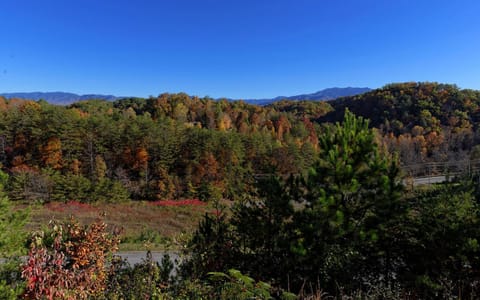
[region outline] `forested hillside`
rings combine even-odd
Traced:
[[[399,151],[402,164],[409,164],[427,161],[439,161],[458,160],[471,158],[479,158],[479,148],[474,148],[480,141],[479,129],[480,113],[480,91],[460,89],[454,85],[431,83],[401,83],[397,84],[391,84],[379,89],[360,95],[342,98],[329,102],[334,109],[329,113],[316,119],[317,122],[328,122],[341,120],[346,108],[357,115],[365,117],[371,121],[371,126],[378,128],[392,151]]]
[[[259,107],[240,102],[216,101],[212,99],[191,97],[185,94],[164,94],[157,98],[143,99],[126,99],[113,102],[95,100],[79,102],[66,107],[51,105],[43,101],[38,102],[0,98],[0,160],[4,169],[10,173],[9,191],[13,199],[26,199],[38,201],[62,200],[97,201],[120,201],[128,199],[164,199],[194,197],[207,199],[212,195],[233,199],[249,188],[256,175],[275,172],[282,174],[300,173],[312,164],[318,147],[319,126],[310,121],[310,115],[320,116],[331,108],[323,103],[311,104],[305,113],[283,112],[274,107]]]
[[[355,114],[370,119],[370,126],[377,128],[378,137],[391,152],[397,152],[403,165],[432,161],[453,161],[480,157],[478,128],[480,97],[480,91],[462,90],[453,85],[430,83],[404,83],[389,85],[365,94],[343,98],[328,102],[300,101],[282,101],[263,107],[245,103],[194,97],[183,94],[165,94],[147,99],[131,98],[111,102],[96,100],[78,102],[66,107],[53,105],[43,101],[30,101],[0,98],[0,161],[4,170],[10,173],[9,191],[12,199],[40,200],[119,201],[130,199],[156,200],[195,197],[206,200],[212,196],[234,199],[249,189],[259,175],[274,173],[283,175],[303,173],[310,168],[319,149],[318,138],[330,123],[341,120],[347,108]]]

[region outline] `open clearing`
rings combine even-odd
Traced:
[[[147,202],[141,201],[118,204],[86,204],[72,201],[67,203],[52,202],[42,205],[36,205],[31,207],[30,220],[26,228],[31,231],[42,229],[52,220],[62,221],[67,220],[72,216],[82,224],[88,224],[102,216],[105,222],[112,229],[121,229],[121,241],[120,250],[161,250],[180,249],[188,237],[193,233],[202,217],[207,212],[213,210],[210,205],[194,202],[187,202],[183,205],[170,205],[167,201],[166,205],[159,205],[159,202]]]

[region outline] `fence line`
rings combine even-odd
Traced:
[[[471,174],[480,170],[480,159],[475,160],[461,160],[457,161],[435,162],[420,163],[411,165],[401,166],[402,171],[409,177],[417,178],[418,177],[422,177],[443,176],[465,174],[471,175]]]

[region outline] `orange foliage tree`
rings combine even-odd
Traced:
[[[61,142],[59,138],[55,137],[48,138],[48,140],[46,145],[40,147],[41,158],[45,166],[49,167],[55,170],[58,170],[62,168],[62,155]]]
[[[89,226],[82,227],[73,219],[63,224],[51,223],[51,232],[47,234],[42,232],[34,235],[27,261],[23,266],[22,276],[26,281],[26,286],[24,297],[28,299],[88,299],[100,295],[105,290],[108,276],[107,259],[108,254],[116,251],[119,241],[116,234],[108,234],[106,225],[102,220],[97,220]]]
[[[149,156],[147,149],[144,147],[139,147],[136,149],[135,158],[134,169],[140,170],[143,171],[147,169],[148,168],[148,164]]]

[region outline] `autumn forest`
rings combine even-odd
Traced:
[[[457,164],[480,159],[480,91],[461,89],[454,85],[424,82],[392,83],[367,93],[325,101],[280,101],[262,106],[224,99],[200,98],[182,93],[146,98],[126,98],[114,101],[88,100],[62,106],[39,101],[0,97],[0,183],[2,190],[0,228],[23,228],[22,207],[74,201],[89,205],[195,199],[213,209],[204,215],[182,250],[186,258],[176,271],[168,258],[155,265],[148,256],[142,265],[126,266],[118,261],[107,261],[106,254],[116,250],[120,241],[113,231],[100,221],[83,227],[73,220],[51,228],[42,235],[11,235],[0,233],[0,257],[15,253],[14,248],[30,248],[28,263],[0,267],[0,291],[12,298],[22,296],[29,299],[75,298],[94,299],[323,299],[322,295],[346,299],[430,299],[446,298],[474,299],[480,295],[480,229],[480,190],[478,173],[461,174],[447,183],[414,187],[405,185],[411,167],[436,162]]]
[[[12,200],[55,201],[77,200],[81,202],[172,199],[193,198],[208,199],[213,192],[232,201],[250,188],[257,175],[270,174],[288,175],[301,173],[310,168],[319,149],[318,138],[329,124],[342,120],[346,107],[358,116],[366,117],[375,129],[378,141],[391,152],[398,153],[402,165],[434,161],[463,160],[480,155],[478,128],[480,117],[480,91],[460,90],[454,86],[431,83],[406,83],[389,85],[365,94],[326,102],[304,101],[282,101],[263,107],[240,102],[193,97],[183,94],[165,94],[149,99],[131,98],[111,102],[95,100],[79,102],[66,107],[51,105],[43,101],[35,102],[16,99],[0,99],[0,160],[4,170],[10,174],[9,194]]]

